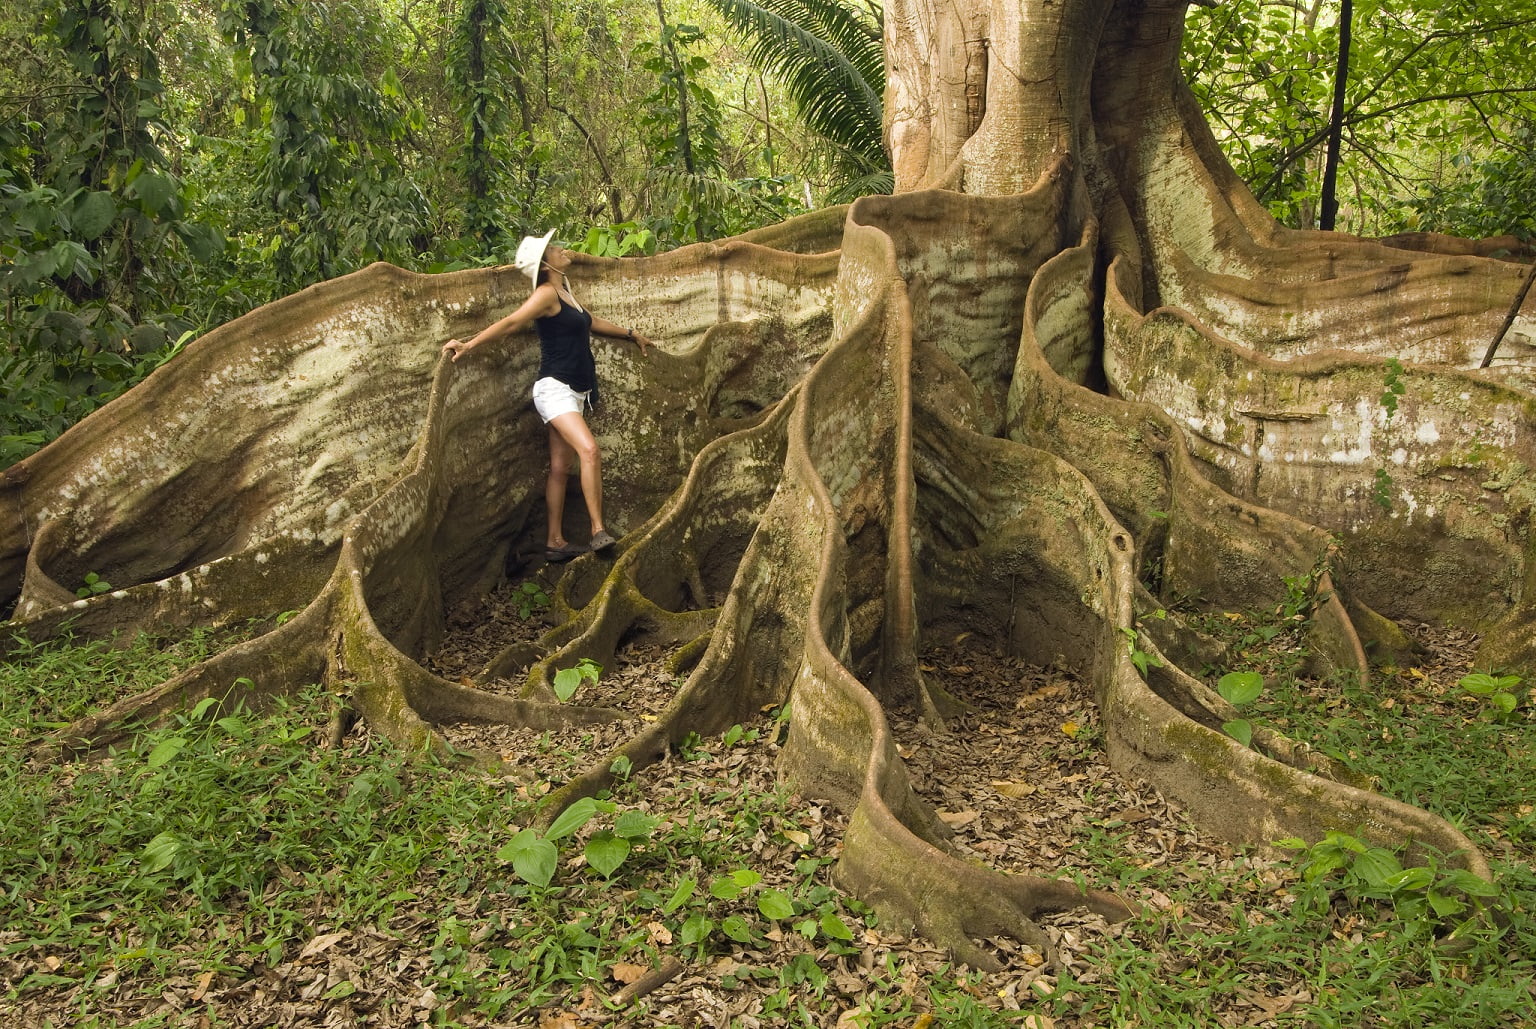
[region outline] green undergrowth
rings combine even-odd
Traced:
[[[1305,678],[1304,616],[1285,606],[1270,613],[1216,616],[1204,628],[1225,641],[1232,665],[1207,670],[1212,685],[1239,706],[1244,721],[1269,727],[1335,758],[1378,791],[1436,813],[1458,827],[1489,857],[1495,881],[1490,885],[1455,869],[1453,855],[1430,856],[1428,863],[1405,868],[1404,855],[1365,845],[1345,827],[1322,840],[1274,841],[1295,854],[1289,865],[1241,855],[1217,874],[1199,876],[1200,855],[1177,867],[1151,867],[1127,859],[1114,831],[1091,834],[1083,840],[1129,895],[1157,898],[1145,914],[1092,944],[1092,959],[1059,982],[1052,1010],[1060,1025],[1285,1025],[1329,1027],[1462,1027],[1527,1026],[1536,1007],[1536,754],[1531,745],[1531,696],[1519,676],[1469,676],[1470,671],[1379,668],[1367,688],[1353,677]]]
[[[264,713],[194,708],[96,760],[42,765],[30,747],[60,725],[164,678],[223,643],[208,633],[172,645],[143,638],[126,647],[30,646],[0,665],[0,1016],[10,1024],[102,1027],[248,1024],[262,1002],[270,1025],[411,1020],[441,1026],[569,1024],[666,1025],[660,992],[619,1013],[608,1006],[622,968],[645,970],[673,956],[725,1007],[737,1002],[764,1025],[856,1025],[1016,1026],[1032,1011],[1066,1027],[1159,1025],[1436,1026],[1518,1026],[1530,1006],[1536,885],[1530,785],[1536,778],[1522,723],[1488,717],[1485,700],[1454,689],[1434,694],[1412,674],[1385,675],[1369,690],[1271,677],[1251,716],[1332,752],[1391,792],[1452,818],[1493,856],[1498,888],[1444,915],[1410,876],[1385,889],[1370,874],[1385,859],[1314,840],[1289,863],[1190,847],[1150,861],[1120,818],[1090,824],[1075,845],[1111,888],[1142,903],[1145,914],[1116,928],[1082,930],[1072,966],[1033,983],[968,973],[904,948],[865,909],[829,884],[837,831],[819,809],[777,789],[743,788],[742,767],[771,764],[782,724],[773,720],[688,744],[650,770],[620,769],[617,786],[550,830],[530,835],[539,802],[582,765],[553,733],[542,738],[533,775],[493,777],[444,768],[362,733],[336,749],[326,744],[332,699],[316,689]],[[1017,1010],[999,1010],[998,986],[1018,987]]]
[[[651,968],[669,955],[710,974],[714,991],[755,991],[763,1024],[828,1025],[850,1007],[847,970],[874,929],[873,916],[829,885],[829,844],[819,810],[784,792],[744,790],[735,768],[772,757],[747,750],[775,745],[777,722],[691,743],[651,773],[625,774],[574,829],[557,834],[553,867],[521,875],[515,845],[572,762],[549,760],[552,778],[495,777],[444,767],[363,734],[334,749],[325,741],[332,700],[316,689],[259,714],[198,705],[97,759],[59,764],[37,762],[32,746],[61,724],[159,681],[207,653],[212,641],[200,634],[173,646],[145,638],[126,646],[26,646],[0,667],[0,934],[0,1022],[41,1026],[141,1026],[301,1024],[328,1017],[350,1024],[405,1016],[438,1026],[532,1025],[566,1012],[581,1020],[604,1016],[618,967]],[[920,1013],[953,1014],[952,1024],[982,1024],[979,978],[960,971],[923,974],[893,955],[857,976],[867,1026],[909,1023]],[[657,1025],[643,999],[623,1014],[624,1024]],[[621,835],[627,850],[613,861],[613,841]]]

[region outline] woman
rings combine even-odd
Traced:
[[[547,511],[546,560],[553,562],[567,561],[589,549],[565,540],[562,525],[566,488],[573,461],[578,461],[583,495],[591,521],[590,550],[600,551],[612,546],[616,539],[605,528],[602,510],[601,459],[596,441],[583,416],[597,396],[595,364],[591,348],[591,332],[635,342],[644,354],[652,341],[643,335],[591,314],[575,299],[563,274],[573,261],[568,250],[548,246],[553,230],[541,237],[526,236],[518,247],[514,265],[534,282],[533,294],[517,309],[465,341],[450,338],[443,348],[454,360],[480,344],[504,339],[535,325],[541,346],[540,374],[532,389],[535,406],[548,431],[550,465],[545,491]]]

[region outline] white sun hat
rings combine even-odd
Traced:
[[[551,230],[541,237],[535,236],[527,236],[522,239],[517,249],[514,261],[515,267],[529,277],[530,281],[537,284],[537,277],[544,253],[555,230]]]

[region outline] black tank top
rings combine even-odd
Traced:
[[[541,347],[540,378],[553,377],[579,392],[593,391],[592,401],[596,402],[596,386],[595,363],[590,340],[592,316],[582,308],[569,304],[562,298],[560,302],[560,311],[556,314],[536,319],[536,328]]]

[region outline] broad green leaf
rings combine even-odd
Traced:
[[[1386,885],[1389,878],[1403,871],[1401,864],[1390,851],[1378,847],[1371,848],[1357,856],[1353,866],[1356,873],[1372,887],[1382,887]]]
[[[582,674],[575,668],[566,668],[556,672],[553,679],[553,689],[558,699],[567,703],[574,695],[582,683]]]
[[[182,847],[176,835],[168,831],[160,833],[147,843],[140,857],[141,871],[146,874],[152,874],[165,868],[172,862]]]
[[[1460,891],[1470,896],[1496,896],[1500,891],[1498,885],[1463,869],[1453,869],[1445,872],[1445,884],[1449,887]]]
[[[743,944],[752,942],[752,933],[750,925],[745,918],[738,915],[730,915],[721,921],[721,930],[731,939]]]
[[[1223,723],[1222,728],[1225,733],[1246,747],[1251,746],[1253,729],[1251,723],[1245,719],[1236,719]]]
[[[638,811],[628,810],[619,814],[615,820],[614,831],[618,836],[633,839],[649,838],[661,821],[659,818]]]
[[[1366,845],[1351,835],[1335,830],[1328,830],[1325,837],[1325,842],[1346,851],[1362,854],[1368,849]]]
[[[692,876],[684,878],[679,884],[672,895],[662,907],[662,914],[669,914],[678,909],[692,897],[697,888],[697,882]]]
[[[553,844],[539,836],[531,829],[523,829],[510,841],[497,851],[498,860],[511,862],[515,873],[523,880],[539,887],[546,887],[552,879],[556,867],[558,854]]]
[[[195,260],[201,262],[208,262],[223,252],[226,246],[225,238],[214,228],[196,223],[177,223],[176,232],[186,246],[188,251]]]
[[[791,917],[794,913],[794,905],[788,896],[782,891],[775,889],[768,889],[761,893],[757,901],[757,907],[760,913],[771,920],[781,920]]]
[[[557,817],[544,835],[547,840],[554,841],[576,832],[597,814],[597,803],[593,798],[583,797],[574,802]]]
[[[153,768],[161,767],[171,760],[184,749],[188,742],[186,738],[178,735],[173,735],[166,738],[154,747],[148,757],[147,761],[148,767]]]
[[[126,191],[129,196],[139,201],[146,212],[152,215],[158,215],[167,211],[175,206],[176,194],[176,183],[171,177],[157,172],[145,172],[136,177],[129,185]]]
[[[1431,870],[1422,866],[1407,868],[1386,877],[1385,885],[1395,893],[1424,890],[1433,882],[1434,876]]]
[[[731,878],[743,889],[752,887],[760,883],[762,879],[761,874],[749,869],[739,869],[731,872]]]
[[[694,914],[685,920],[681,928],[680,935],[681,942],[685,945],[691,945],[699,943],[705,940],[713,930],[714,926],[713,922],[701,914]]]
[[[1465,907],[1464,903],[1458,898],[1431,889],[1428,893],[1428,903],[1437,916],[1444,918],[1461,912]]]
[[[712,881],[709,889],[710,895],[718,899],[729,900],[735,899],[743,892],[743,888],[732,878],[728,876],[722,876]]]
[[[631,842],[606,830],[593,835],[584,850],[584,855],[589,865],[605,877],[611,876],[623,863],[631,851]]]
[[[1342,853],[1335,849],[1320,851],[1314,848],[1312,859],[1308,862],[1303,871],[1303,877],[1309,881],[1315,881],[1342,867],[1345,863]]]
[[[75,236],[88,240],[97,239],[109,229],[116,217],[117,211],[116,202],[109,191],[89,191],[84,193],[76,200],[71,221]]]
[[[250,724],[240,717],[231,715],[218,720],[215,725],[228,735],[240,739],[248,739],[251,734]]]
[[[849,928],[834,912],[828,911],[822,916],[821,923],[822,930],[828,937],[848,941],[853,940],[853,933]]]
[[[1218,691],[1222,697],[1235,706],[1241,707],[1254,701],[1263,692],[1263,677],[1259,673],[1251,671],[1229,672],[1221,677],[1218,683]]]
[[[1393,896],[1393,901],[1396,912],[1400,918],[1409,923],[1415,922],[1427,916],[1429,905],[1426,893],[1415,891],[1408,891]]]
[[[1487,696],[1499,691],[1509,690],[1521,682],[1521,677],[1516,675],[1497,676],[1483,672],[1473,672],[1459,679],[1459,684],[1467,691],[1480,696]]]

